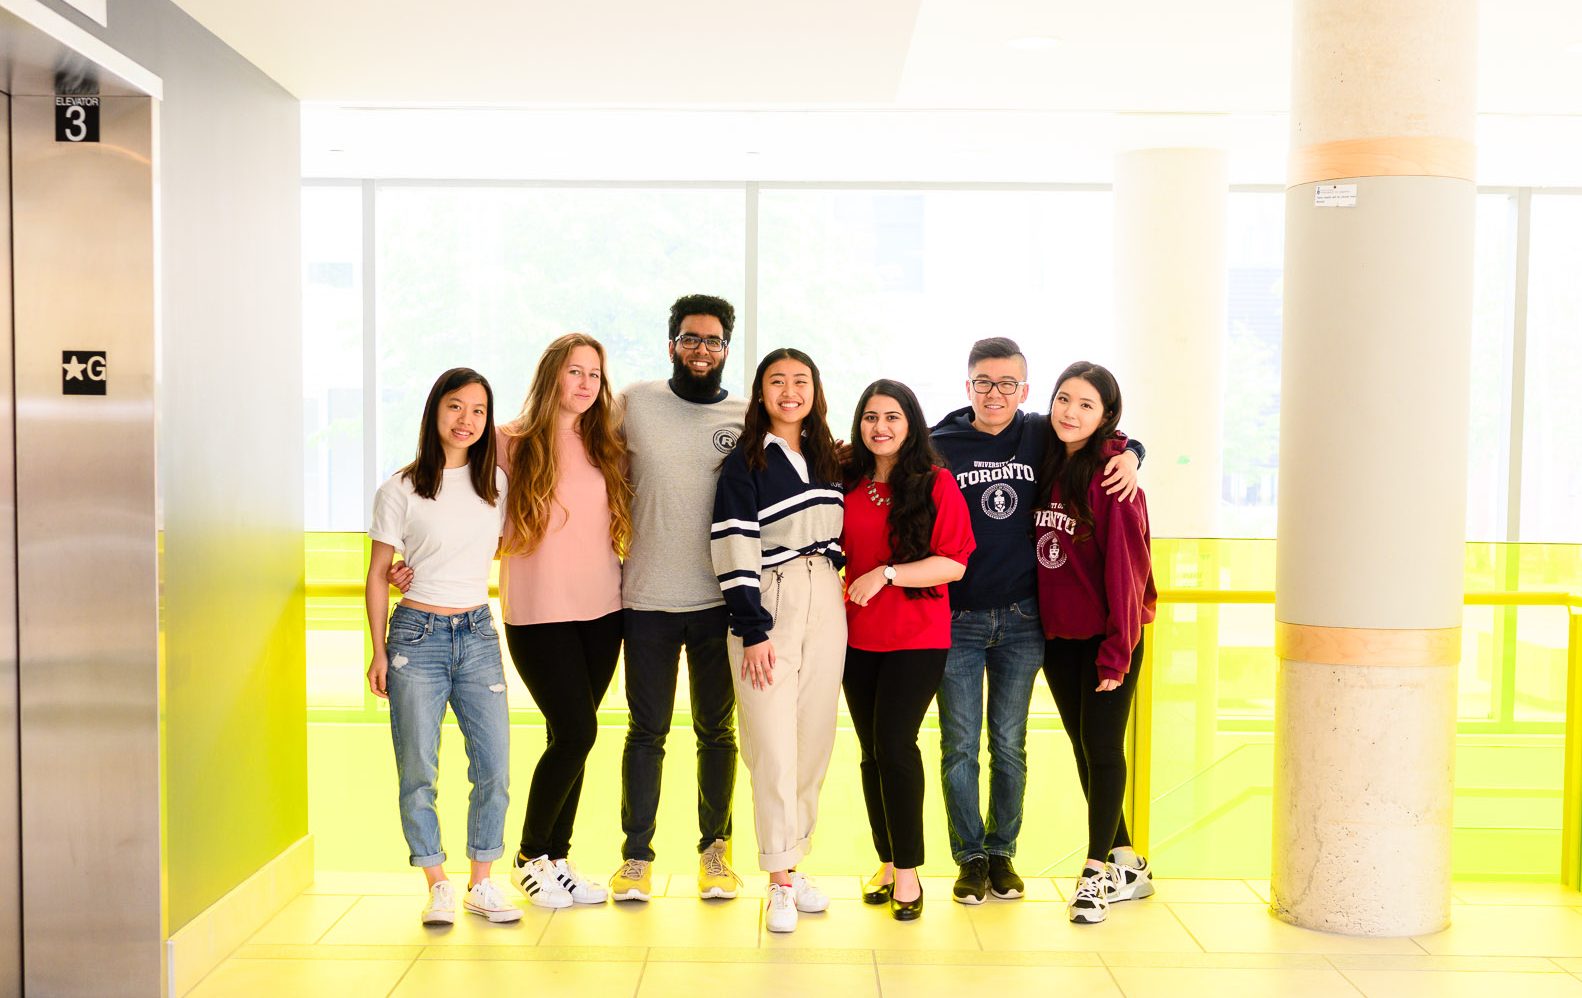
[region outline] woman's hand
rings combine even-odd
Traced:
[[[745,648],[741,670],[741,677],[755,689],[765,689],[773,683],[772,673],[775,662],[775,656],[772,641],[766,640]]]
[[[404,594],[411,588],[415,573],[403,560],[392,563],[387,573],[387,582]]]
[[[885,586],[887,581],[884,575],[884,566],[879,566],[866,573],[848,586],[847,594],[849,601],[859,606],[866,606]]]
[[[1110,679],[1106,678],[1101,680],[1096,688],[1096,692],[1108,692],[1116,689],[1122,685],[1124,681],[1123,679]]]
[[[1104,470],[1106,476],[1101,483],[1107,494],[1119,494],[1119,500],[1123,502],[1132,500],[1138,489],[1137,479],[1139,462],[1136,453],[1130,450],[1126,450],[1106,463]]]
[[[367,674],[368,682],[370,691],[380,698],[388,699],[387,681],[387,672],[388,666],[386,654],[376,652],[371,658]]]

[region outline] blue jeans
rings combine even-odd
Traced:
[[[387,641],[390,720],[398,774],[400,815],[413,867],[431,867],[445,862],[434,803],[441,724],[448,703],[453,710],[465,741],[471,790],[468,809],[467,857],[482,862],[502,858],[509,775],[509,719],[499,640],[487,605],[458,615],[442,616],[397,605],[390,619]]]
[[[953,860],[959,864],[974,856],[1013,856],[1022,819],[1026,777],[1026,731],[1033,687],[1043,660],[1044,640],[1035,599],[1029,598],[999,609],[952,612],[952,642],[937,698],[942,750],[942,780]],[[979,816],[979,748],[984,719],[984,679],[988,680],[987,713],[991,771],[987,820]]]

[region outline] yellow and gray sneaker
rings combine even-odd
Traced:
[[[718,898],[731,899],[737,896],[742,882],[729,865],[729,845],[725,839],[717,839],[701,853],[698,880],[700,897],[704,899]]]
[[[626,859],[610,880],[610,897],[616,901],[649,901],[652,895],[651,878],[651,862],[639,859]]]

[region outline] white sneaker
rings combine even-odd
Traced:
[[[506,900],[492,880],[487,879],[469,888],[464,903],[466,910],[484,917],[491,922],[502,923],[518,921],[522,916],[522,910]]]
[[[431,886],[428,900],[422,912],[421,921],[425,925],[452,924],[455,920],[456,906],[453,885],[447,880],[441,880]]]
[[[1070,921],[1081,924],[1096,924],[1106,920],[1108,901],[1113,884],[1107,866],[1101,870],[1085,868],[1078,882],[1076,890],[1068,906]]]
[[[600,904],[606,901],[609,892],[604,886],[583,878],[567,858],[554,861],[552,868],[556,884],[571,897],[573,902],[583,904]]]
[[[794,893],[796,908],[802,913],[816,913],[825,911],[829,906],[830,898],[816,886],[809,877],[802,873],[792,871],[791,876],[792,886]]]
[[[1155,887],[1152,880],[1151,869],[1145,857],[1137,857],[1139,865],[1135,867],[1112,861],[1109,865],[1111,887],[1107,900],[1112,903],[1149,897],[1155,893]]]
[[[798,919],[798,907],[796,901],[796,892],[794,887],[770,883],[769,890],[765,926],[770,932],[787,933],[795,930]]]
[[[524,862],[519,855],[512,862],[512,880],[522,894],[535,906],[553,909],[569,908],[574,903],[571,894],[557,883],[555,869],[544,855]]]

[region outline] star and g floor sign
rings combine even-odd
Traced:
[[[102,396],[107,394],[107,351],[63,350],[62,395],[95,395]]]

